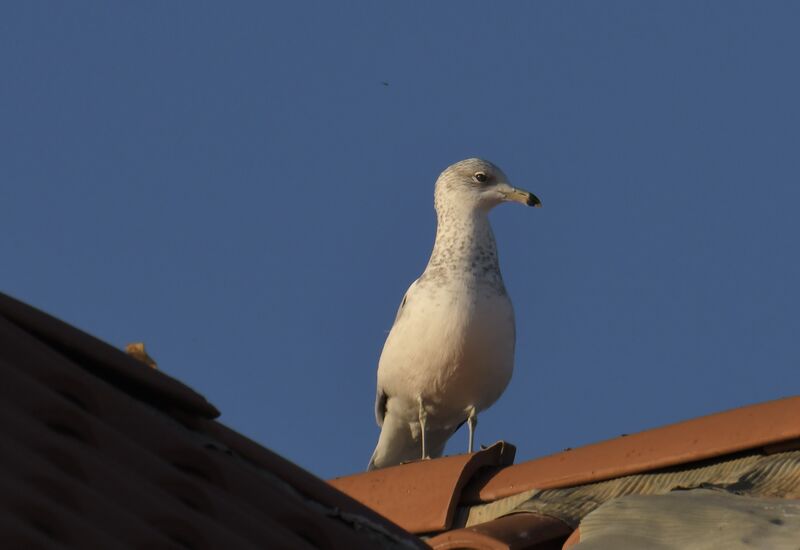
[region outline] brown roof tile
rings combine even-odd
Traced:
[[[580,529],[576,528],[564,543],[562,549],[567,550],[578,544],[580,541]]]
[[[452,456],[431,460],[419,461],[330,480],[330,484],[383,515],[412,533],[436,532],[448,528],[451,524],[462,487],[480,468],[512,463],[515,448],[501,441],[477,453]]]
[[[218,412],[199,395],[162,372],[150,368],[86,334],[6,296],[0,295],[0,440],[4,452],[0,453],[0,546],[34,548],[84,547],[89,548],[322,548],[425,547],[423,542],[319,479],[211,419]]]
[[[518,550],[559,550],[573,529],[556,518],[533,513],[521,513],[502,517],[495,520],[471,527],[448,531],[426,541],[436,550],[455,549]]]

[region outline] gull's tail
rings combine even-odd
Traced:
[[[421,459],[421,443],[418,426],[412,431],[411,425],[406,421],[391,414],[387,414],[384,418],[382,428],[377,445],[368,465],[368,470],[372,470],[395,465],[405,462]],[[428,426],[426,433],[426,444],[428,453],[431,458],[436,458],[442,455],[447,441],[454,432],[453,428],[441,429],[432,428]]]

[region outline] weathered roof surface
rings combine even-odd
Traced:
[[[507,467],[485,472],[465,489],[464,498],[472,502],[486,502],[532,489],[544,489],[573,486],[702,460],[784,443],[800,439],[800,397],[791,397],[739,408],[593,444]]]
[[[338,479],[332,482],[356,499],[369,503],[412,532],[436,535],[427,541],[435,547],[449,548],[455,539],[465,548],[542,548],[559,547],[586,516],[604,503],[626,495],[639,494],[661,495],[679,488],[714,486],[719,489],[762,497],[798,498],[800,490],[800,398],[792,397],[707,416],[563,452],[515,465],[484,463],[465,484],[461,467],[469,458],[464,456],[413,463]],[[425,481],[427,476],[461,480],[459,493],[448,494],[446,486]],[[431,517],[448,518],[445,524],[432,529]],[[570,543],[577,543],[581,538],[575,533]],[[380,507],[392,498],[391,507]],[[420,502],[426,503],[424,507],[414,508]],[[518,538],[524,531],[525,541]]]
[[[619,497],[633,494],[646,495],[664,494],[677,488],[686,489],[710,487],[753,496],[792,498],[800,498],[800,451],[795,450],[772,454],[754,452],[740,456],[722,457],[718,459],[588,484],[565,488],[528,491],[515,496],[497,500],[489,504],[462,507],[459,522],[469,525],[479,524],[506,513],[533,512],[557,517],[573,526],[577,526],[585,516],[604,503]]]
[[[800,545],[800,500],[769,498],[758,498],[705,489],[696,489],[689,491],[678,491],[656,496],[631,495],[610,501],[587,516],[581,523],[580,542],[572,547],[576,550],[635,550],[656,548],[660,550],[708,549],[745,550],[756,548],[775,550],[796,550]]]
[[[162,372],[148,367],[116,349],[60,321],[0,293],[0,447],[0,546],[4,548],[196,548],[423,548],[424,543],[381,516],[293,464],[213,420],[219,412],[201,396]]]

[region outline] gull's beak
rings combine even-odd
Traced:
[[[500,184],[499,190],[505,201],[514,201],[526,205],[536,207],[541,207],[542,205],[541,201],[534,194],[524,190],[512,187],[506,184]]]

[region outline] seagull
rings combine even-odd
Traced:
[[[488,218],[489,211],[502,202],[513,201],[536,207],[542,206],[540,200],[530,192],[511,186],[503,171],[487,160],[471,158],[453,164],[442,172],[435,184],[434,203],[438,221],[434,247],[428,264],[422,275],[412,283],[402,300],[380,356],[377,374],[376,419],[382,431],[368,466],[369,470],[400,464],[404,462],[441,456],[448,438],[466,421],[469,429],[468,453],[473,451],[477,415],[495,402],[504,391],[512,376],[515,341],[514,312],[500,272],[495,240]]]

